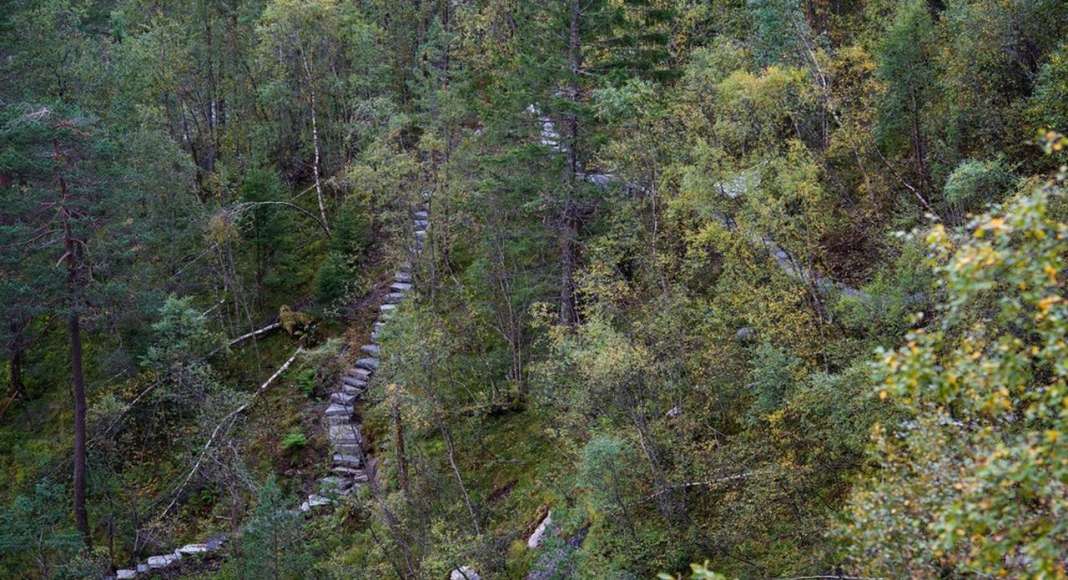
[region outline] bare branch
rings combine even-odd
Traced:
[[[217,424],[208,440],[201,449],[193,466],[183,479],[178,488],[174,491],[172,500],[168,505],[156,518],[158,520],[164,518],[176,504],[179,498],[191,479],[199,470],[210,449],[220,436],[228,432],[237,416],[246,411],[257,398],[280,376],[284,373],[303,350],[302,346],[298,347],[291,357],[282,364],[264,383],[260,385],[249,400],[229,413]]]
[[[279,205],[291,208],[301,213],[314,220],[329,238],[330,230],[326,223],[313,213],[295,204],[284,201],[260,201],[258,202],[245,202],[237,204],[229,209],[230,215],[235,216],[239,215],[245,211],[259,206],[268,205]]]
[[[232,347],[246,340],[275,330],[281,327],[281,322],[275,322],[261,328],[237,337],[227,343],[224,347],[220,347],[214,350],[207,355],[207,359],[228,347]]]

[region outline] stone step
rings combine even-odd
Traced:
[[[355,444],[360,444],[362,440],[361,434],[356,426],[350,423],[349,425],[337,424],[330,426],[328,434],[331,441],[334,445]]]
[[[333,452],[343,455],[356,456],[360,456],[363,452],[362,445],[355,443],[337,443],[333,445]]]
[[[328,426],[339,425],[349,425],[352,419],[351,414],[346,415],[326,416]]]
[[[342,392],[336,392],[331,394],[330,401],[336,404],[347,406],[352,406],[358,397],[354,394],[349,394]]]
[[[147,563],[150,569],[154,570],[169,567],[180,559],[173,554],[152,556],[148,558]]]
[[[187,555],[201,554],[209,552],[208,544],[186,544],[176,551],[182,554]]]
[[[360,379],[350,376],[342,377],[341,384],[344,386],[349,386],[358,388],[362,388],[367,385],[367,381],[364,379]]]
[[[410,283],[412,280],[412,275],[408,272],[403,272],[397,271],[399,272],[395,273],[394,280],[395,282],[404,283]]]
[[[406,297],[404,293],[397,292],[393,292],[386,295],[384,301],[388,304],[396,304],[402,302]]]
[[[354,368],[347,369],[345,376],[352,381],[358,381],[369,382],[372,373],[366,369],[362,368]]]
[[[396,310],[397,306],[394,304],[381,304],[379,308],[380,312],[384,314],[385,313],[391,313]]]
[[[343,385],[340,392],[348,395],[359,396],[363,394],[366,389],[366,385]]]
[[[403,282],[396,282],[390,285],[390,289],[395,292],[400,292],[402,293],[410,291],[412,288],[412,284]]]
[[[301,504],[300,509],[301,512],[308,512],[316,508],[326,506],[331,504],[334,500],[315,494],[311,494],[306,501]]]
[[[116,570],[116,574],[115,578],[118,580],[127,580],[132,579],[136,577],[138,573],[136,569],[120,569]]]
[[[426,229],[429,225],[429,221],[424,219],[417,219],[413,221],[414,226],[418,229]]]
[[[355,469],[362,468],[362,461],[359,455],[345,454],[334,454],[332,458],[333,467],[345,467]]]
[[[374,356],[378,356],[380,353],[380,349],[379,345],[375,344],[365,344],[360,347],[360,350],[364,353]]]
[[[427,220],[430,216],[426,210],[421,210],[413,213],[413,219]]]
[[[427,231],[424,229],[419,229],[414,232],[415,237],[418,239],[425,239],[427,236]]]
[[[321,491],[328,492],[333,491],[338,492],[342,492],[353,487],[354,483],[351,478],[336,476],[327,476],[319,479],[319,487]]]
[[[350,417],[353,413],[353,407],[337,404],[337,403],[329,405],[324,413],[328,417]]]
[[[367,370],[373,372],[379,367],[379,359],[372,357],[365,357],[357,360],[355,364],[358,368],[362,368]]]
[[[350,378],[356,380],[365,380],[366,377],[359,376],[363,374],[360,370],[353,366],[348,368],[344,370],[343,375],[342,373],[343,378]]]
[[[355,483],[359,483],[368,481],[368,477],[363,469],[343,466],[335,466],[331,468],[331,472],[337,474],[337,477],[343,478],[354,482]]]

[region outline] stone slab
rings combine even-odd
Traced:
[[[325,415],[329,417],[332,416],[351,416],[353,410],[351,406],[347,406],[335,404],[331,404],[326,410]]]
[[[331,395],[330,399],[332,403],[344,406],[351,406],[357,400],[357,395],[353,394],[349,394],[342,392],[336,392]]]
[[[365,357],[357,360],[355,364],[358,368],[362,368],[372,372],[378,369],[380,363],[379,359],[372,357]]]
[[[347,467],[356,469],[362,467],[362,462],[359,456],[354,455],[334,454],[332,459],[334,467]]]
[[[361,352],[374,356],[378,356],[380,353],[380,346],[376,344],[365,344],[360,347]]]
[[[345,443],[359,444],[362,438],[358,429],[353,424],[348,425],[331,425],[329,429],[329,437],[332,443],[337,444],[347,444]]]

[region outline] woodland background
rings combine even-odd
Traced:
[[[692,561],[729,576],[763,577],[845,573],[886,577],[1065,576],[1068,533],[1066,214],[1063,186],[1068,109],[1068,8],[1059,0],[186,0],[4,0],[0,5],[0,338],[6,394],[0,406],[0,576],[96,577],[148,553],[224,531],[236,534],[224,559],[188,573],[205,577],[443,577],[462,563],[488,578],[635,578],[687,571]],[[324,467],[327,444],[318,412],[347,352],[364,338],[375,286],[399,262],[407,210],[426,193],[430,201],[430,241],[418,264],[418,293],[383,342],[388,361],[362,413],[385,491],[353,497],[326,516],[305,520],[288,511]],[[283,380],[257,399],[251,393],[299,346],[305,350]],[[556,528],[545,547],[529,551],[525,538],[550,508]],[[217,439],[211,433],[243,402],[251,405]],[[277,321],[282,329],[231,342]]]

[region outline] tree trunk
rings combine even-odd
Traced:
[[[659,455],[656,444],[652,436],[644,413],[637,408],[640,404],[637,400],[630,403],[634,409],[631,413],[634,426],[638,436],[640,448],[645,456],[657,491],[670,490]],[[671,491],[669,491],[665,493],[660,493],[656,498],[658,510],[667,521],[674,521],[677,515]]]
[[[22,343],[20,334],[16,334],[9,348],[9,364],[10,386],[11,396],[16,398],[25,396],[25,387],[23,375],[24,349]],[[12,324],[13,330],[16,325]]]
[[[921,106],[916,96],[913,92],[910,96],[912,103],[911,122],[913,153],[916,165],[916,170],[919,175],[920,181],[929,192],[931,188],[931,183],[930,172],[927,163],[927,153],[926,140],[922,126],[921,112]]]
[[[60,190],[61,204],[59,209],[64,231],[64,254],[62,258],[66,263],[68,276],[67,283],[68,301],[68,330],[70,345],[72,392],[74,412],[73,477],[73,499],[76,527],[83,537],[86,547],[91,549],[92,542],[86,506],[86,451],[87,447],[86,426],[87,405],[86,400],[79,307],[82,281],[79,270],[81,266],[82,246],[74,237],[71,224],[72,216],[69,207],[69,191],[64,177],[57,172],[57,179]],[[56,159],[61,159],[58,141],[53,141],[53,152]]]
[[[565,199],[563,204],[559,237],[559,247],[561,264],[560,323],[567,326],[575,326],[578,322],[575,295],[574,277],[575,263],[575,244],[577,236],[577,210],[574,198],[580,167],[578,152],[578,118],[575,108],[579,99],[579,74],[581,67],[580,21],[581,13],[579,0],[570,0],[570,24],[568,50],[569,69],[570,77],[567,97],[573,103],[572,110],[566,117],[568,136],[567,158],[568,168],[568,182],[565,187]]]
[[[400,404],[394,392],[391,409],[393,428],[394,447],[398,469],[398,483],[400,488],[406,497],[409,495],[408,462],[407,461],[404,439],[404,429],[400,409]]]
[[[310,66],[306,55],[301,51],[304,70],[309,93],[309,101],[314,153],[313,172],[319,210],[324,227],[329,235],[329,228],[325,210],[324,197],[321,184],[321,153],[317,120],[317,100]]]
[[[438,422],[439,430],[446,445],[447,454],[451,469],[458,483],[468,512],[475,530],[475,536],[481,536],[481,528],[478,516],[475,510],[463,478],[455,458],[455,451],[450,432],[443,419],[439,417]]]
[[[86,476],[87,472],[86,459],[86,423],[87,405],[86,401],[81,332],[77,300],[78,290],[77,260],[75,256],[78,250],[75,240],[70,235],[69,223],[65,226],[67,234],[66,244],[68,255],[68,278],[71,303],[68,318],[68,329],[70,344],[72,383],[72,391],[74,406],[74,426],[73,489],[74,510],[77,529],[82,535],[87,548],[91,548],[92,544],[86,505]]]

